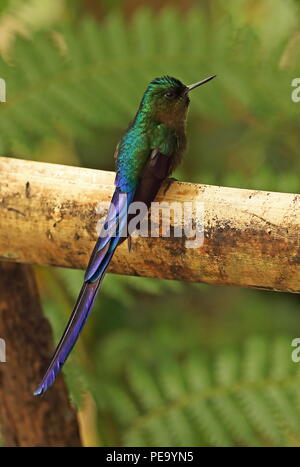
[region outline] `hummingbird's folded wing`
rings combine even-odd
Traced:
[[[158,149],[154,149],[151,154],[145,165],[140,177],[140,181],[135,193],[133,201],[138,201],[143,202],[149,207],[151,203],[155,198],[164,180],[170,175],[170,171],[172,166],[172,156],[168,156],[162,153]]]

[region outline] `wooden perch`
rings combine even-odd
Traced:
[[[70,405],[66,388],[60,376],[55,386],[41,398],[33,397],[33,392],[48,362],[52,349],[52,338],[50,326],[42,314],[37,287],[31,266],[4,262],[0,266],[0,337],[6,341],[6,363],[0,363],[0,426],[6,447],[53,447],[57,446],[68,447],[81,446],[75,410]]]
[[[122,244],[114,257],[109,271],[115,273],[234,286],[251,287],[281,291],[300,292],[300,247],[299,243],[300,221],[300,195],[249,190],[176,182],[171,185],[164,197],[162,189],[157,199],[170,202],[183,201],[204,203],[204,218],[205,238],[202,248],[187,248],[183,238],[133,238],[132,251],[128,252],[126,243]],[[109,172],[5,158],[0,158],[1,183],[0,188],[0,260],[76,268],[85,268],[96,238],[96,224],[100,216],[95,212],[99,202],[108,202],[113,192],[114,173]],[[199,219],[194,218],[194,224],[199,224]]]

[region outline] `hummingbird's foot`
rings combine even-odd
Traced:
[[[163,193],[163,194],[165,197],[166,193],[169,189],[173,182],[177,181],[179,180],[173,177],[169,178],[167,178],[165,183],[166,183]]]

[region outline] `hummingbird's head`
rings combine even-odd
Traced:
[[[195,88],[215,77],[215,75],[204,80],[189,86],[184,85],[181,81],[173,77],[167,76],[162,76],[164,77],[157,78],[150,82],[144,95],[141,105],[143,110],[150,113],[152,118],[155,118],[159,123],[163,123],[171,127],[176,127],[185,121],[190,100],[189,97],[189,92]]]

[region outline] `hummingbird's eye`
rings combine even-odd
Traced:
[[[174,92],[170,91],[166,93],[165,92],[164,97],[165,97],[170,100],[174,98],[176,97],[174,96],[176,96]]]

